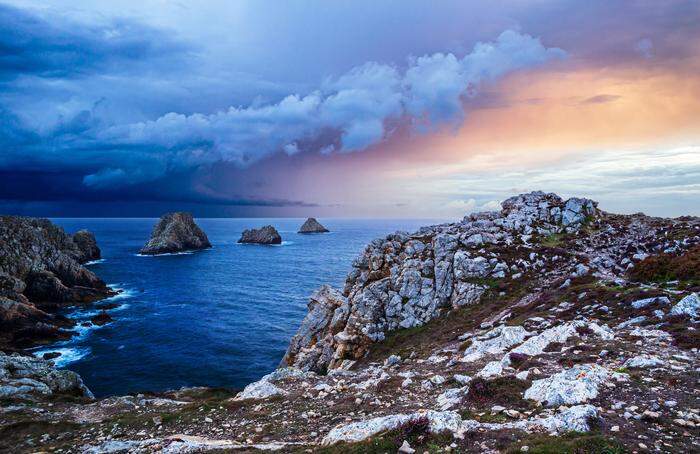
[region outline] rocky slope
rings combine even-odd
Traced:
[[[238,392],[197,388],[155,395],[142,395],[89,401],[42,397],[28,404],[18,398],[1,414],[0,449],[10,446],[16,451],[111,452],[182,452],[279,450],[283,452],[600,452],[697,452],[700,448],[700,405],[698,349],[700,345],[700,218],[659,219],[641,215],[621,216],[600,211],[594,202],[584,199],[563,200],[553,194],[530,193],[504,201],[503,212],[472,214],[460,222],[427,227],[411,234],[397,233],[372,242],[357,259],[342,291],[323,286],[310,298],[309,313],[289,347],[283,367]]]
[[[258,229],[247,229],[243,231],[241,237],[238,241],[238,243],[260,244],[264,244],[268,245],[273,244],[282,244],[282,238],[276,229],[272,225],[267,225]]]
[[[97,276],[81,265],[100,256],[93,235],[82,230],[72,237],[46,219],[37,219],[8,216],[1,216],[0,221],[0,347],[8,349],[29,346],[38,342],[47,342],[62,338],[70,337],[71,333],[63,328],[70,328],[73,324],[70,320],[52,313],[65,306],[89,303],[114,294]]]
[[[206,235],[202,230],[195,222],[191,214],[183,212],[175,212],[163,215],[152,231],[151,237],[140,251],[141,254],[148,255],[152,255],[174,253],[206,249],[212,247]]]
[[[327,229],[314,218],[308,218],[300,228],[298,233],[305,233],[303,234],[312,233],[326,233],[330,231]]]

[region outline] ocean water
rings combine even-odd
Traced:
[[[304,219],[198,219],[198,224],[204,229],[213,245],[212,249],[193,253],[162,256],[138,256],[138,250],[146,242],[157,219],[60,219],[52,220],[70,233],[85,227],[95,233],[104,259],[87,266],[110,285],[123,292],[107,301],[121,304],[109,312],[115,321],[102,327],[79,328],[79,334],[69,341],[43,348],[36,353],[59,351],[58,365],[78,372],[91,390],[98,396],[115,395],[141,391],[159,391],[187,386],[218,386],[240,388],[274,369],[279,363],[291,338],[305,315],[309,295],[322,284],[327,283],[341,288],[352,261],[370,240],[398,230],[413,231],[436,220],[413,220],[319,219],[332,233],[304,235],[295,233]],[[285,241],[282,246],[240,245],[236,243],[243,229],[274,224]],[[89,308],[69,310],[71,317],[88,320],[98,312]]]

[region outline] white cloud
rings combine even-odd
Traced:
[[[473,95],[481,82],[495,78],[514,70],[539,64],[566,55],[561,49],[544,47],[538,39],[512,31],[505,31],[492,43],[477,43],[472,52],[460,59],[454,55],[438,53],[409,59],[407,68],[403,73],[394,66],[372,62],[356,67],[337,79],[328,79],[319,90],[306,95],[289,95],[277,104],[231,107],[227,110],[208,115],[198,113],[187,115],[171,112],[155,120],[111,127],[96,133],[96,139],[113,147],[131,147],[132,153],[144,156],[159,155],[158,159],[166,159],[163,171],[224,161],[243,166],[276,152],[298,153],[300,141],[314,142],[324,131],[335,130],[340,136],[340,147],[329,148],[330,143],[319,143],[317,151],[322,153],[359,151],[378,143],[391,134],[385,129],[387,121],[406,116],[413,117],[417,124],[436,126],[446,123],[459,123],[463,120],[462,97]],[[119,184],[118,173],[101,171],[85,178],[85,184]],[[130,175],[136,170],[121,166],[124,184],[130,183]],[[139,181],[147,175],[142,172]]]

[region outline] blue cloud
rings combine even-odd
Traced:
[[[8,78],[31,75],[55,78],[76,77],[100,71],[127,71],[140,62],[174,59],[171,64],[182,63],[181,55],[188,47],[158,30],[132,21],[122,20],[113,20],[97,25],[88,25],[53,15],[50,20],[18,8],[0,4],[0,71],[0,77]]]

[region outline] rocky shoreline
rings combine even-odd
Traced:
[[[371,242],[353,263],[343,290],[323,286],[310,297],[308,314],[291,342],[281,368],[239,391],[203,388],[92,400],[74,377],[51,378],[51,363],[39,359],[32,367],[15,365],[22,357],[0,356],[6,372],[0,371],[0,449],[16,452],[188,452],[277,450],[283,452],[692,452],[700,449],[700,296],[700,218],[667,219],[603,212],[592,200],[535,192],[506,199],[502,211],[471,214],[459,222],[425,227],[414,233],[398,232]],[[25,380],[38,382],[19,393],[1,394],[8,384],[18,389]]]
[[[89,304],[116,294],[100,278],[82,265],[89,261],[99,259],[101,254],[93,235],[86,231],[80,231],[71,237],[48,220],[10,216],[0,216],[0,349],[12,350],[68,338],[74,333],[70,330],[76,323],[58,314],[61,309],[71,306]]]

